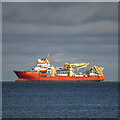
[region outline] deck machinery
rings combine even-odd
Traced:
[[[55,67],[50,65],[49,58],[49,54],[46,55],[48,56],[44,59],[38,59],[36,66],[32,69],[31,69],[28,71],[14,71],[18,77],[19,78],[15,81],[102,81],[106,78],[105,77],[103,74],[103,69],[105,68],[96,66],[91,67],[91,69],[90,70],[86,70],[86,69],[89,64],[90,63],[64,63],[64,67]],[[85,72],[80,72],[80,71],[83,67],[84,71]]]

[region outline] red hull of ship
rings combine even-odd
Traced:
[[[36,71],[14,71],[18,77],[19,78],[15,81],[103,81],[105,78],[105,76],[91,76],[77,77],[62,76],[56,76],[54,77],[50,76],[52,77],[47,77],[47,73],[39,73]]]

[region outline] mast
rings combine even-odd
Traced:
[[[49,54],[47,54],[47,58],[46,58],[49,62]]]

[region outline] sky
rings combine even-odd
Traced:
[[[117,3],[109,2],[110,3],[85,2],[87,3],[81,2],[76,3],[70,2],[48,2],[44,3],[40,2],[36,3],[35,2],[31,3],[19,2],[20,3],[15,2],[9,3],[11,2],[2,3],[2,72],[3,70],[2,76],[3,81],[7,80],[14,81],[18,78],[17,77],[12,70],[29,70],[35,66],[38,58],[45,58],[47,53],[51,54],[50,55],[50,63],[55,66],[64,66],[65,62],[90,62],[88,69],[94,65],[101,66],[99,67],[104,67],[104,74],[106,77],[106,81],[114,81],[118,80],[118,10]]]

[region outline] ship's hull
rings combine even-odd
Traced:
[[[75,77],[63,76],[59,76],[51,77],[53,76],[49,77],[48,78],[47,73],[39,73],[36,71],[14,71],[18,77],[19,78],[15,81],[97,81],[95,82],[99,81],[103,81],[105,78],[105,76],[89,76]]]

